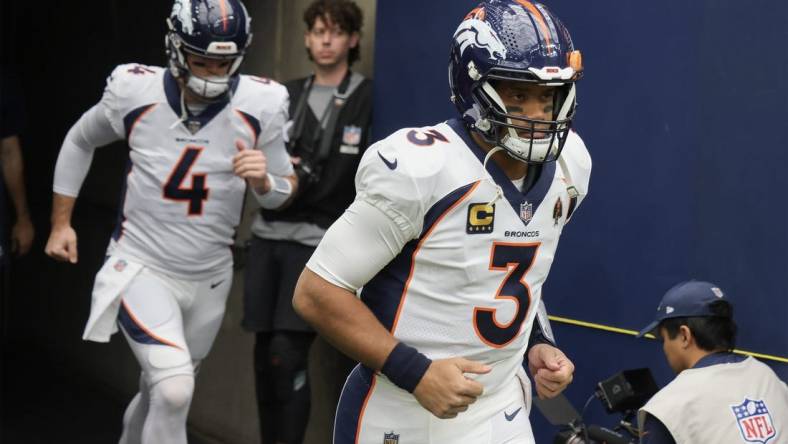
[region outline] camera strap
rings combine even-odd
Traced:
[[[351,82],[352,72],[348,69],[343,79],[334,92],[330,101],[319,120],[319,125],[313,136],[312,149],[301,153],[302,158],[310,164],[318,167],[321,162],[327,158],[330,152],[337,121],[340,113],[347,101],[349,94],[347,90]],[[308,103],[315,77],[314,74],[305,79],[303,88],[292,117],[293,123],[289,136],[288,149],[293,155],[293,148],[303,134],[306,118]]]
[[[289,135],[289,141],[288,145],[293,145],[295,141],[299,140],[302,134],[305,121],[305,117],[306,107],[314,79],[314,75],[311,75],[305,80],[303,89],[295,108],[292,118],[293,122],[294,122]]]
[[[330,153],[333,137],[340,112],[346,103],[349,95],[347,91],[353,73],[348,69],[343,79],[335,91],[332,98],[320,120],[320,130],[316,132],[315,143],[319,142],[318,149],[314,154],[312,161],[314,165],[319,166],[321,162],[327,158]]]

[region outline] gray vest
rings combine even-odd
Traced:
[[[726,444],[745,443],[788,444],[788,388],[768,366],[749,356],[744,362],[720,364],[700,368],[684,370],[669,384],[657,393],[639,412],[638,420],[642,430],[646,412],[661,420],[678,444]]]

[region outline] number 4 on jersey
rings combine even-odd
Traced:
[[[163,189],[163,196],[168,199],[188,202],[188,216],[195,216],[202,215],[203,209],[203,202],[208,199],[209,190],[206,186],[206,174],[191,174],[191,187],[187,188],[183,187],[192,167],[203,150],[203,147],[186,147],[183,152],[180,159],[172,171]]]

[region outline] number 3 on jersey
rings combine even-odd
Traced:
[[[208,199],[209,194],[209,190],[206,186],[206,174],[201,174],[195,173],[191,174],[191,187],[186,189],[183,185],[189,175],[192,167],[202,152],[203,147],[187,146],[184,150],[179,160],[173,169],[163,189],[163,197],[172,200],[188,202],[188,216],[197,216],[202,215],[203,209],[203,202]]]
[[[495,299],[511,299],[516,305],[515,315],[509,323],[501,324],[496,320],[496,309],[492,308],[474,307],[473,322],[476,333],[483,342],[493,348],[502,348],[508,344],[517,337],[530,307],[531,297],[530,289],[524,278],[534,262],[540,243],[501,243],[497,242],[492,245],[489,270],[508,271],[498,290]]]

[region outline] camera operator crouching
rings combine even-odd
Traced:
[[[288,147],[299,181],[298,193],[288,207],[279,211],[261,210],[254,219],[246,266],[243,328],[256,333],[254,357],[256,386],[262,443],[301,444],[310,412],[310,386],[308,376],[307,357],[316,332],[292,310],[292,297],[299,275],[329,226],[339,217],[355,198],[355,174],[361,158],[369,143],[372,105],[372,82],[349,68],[359,57],[359,42],[363,16],[358,6],[350,0],[315,0],[304,12],[304,44],[315,71],[312,75],[285,83],[290,95]],[[346,375],[355,364],[321,342],[321,386],[330,383],[325,408],[333,410]]]
[[[737,328],[733,318],[733,307],[720,288],[708,282],[690,281],[677,284],[665,294],[658,308],[656,319],[641,331],[639,337],[652,332],[663,341],[663,350],[670,366],[678,374],[675,379],[652,397],[640,411],[639,418],[642,444],[669,444],[788,443],[788,388],[769,367],[754,358],[733,354]]]

